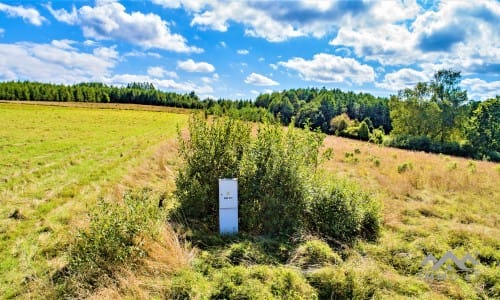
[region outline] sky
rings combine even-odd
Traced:
[[[0,81],[23,80],[69,84],[94,81],[120,86],[132,82],[152,82],[158,89],[183,93],[194,91],[202,98],[253,99],[261,93],[301,87],[338,88],[346,91],[365,92],[384,97],[395,94],[399,90],[430,79],[435,71],[445,68],[460,71],[462,75],[461,86],[468,91],[469,99],[481,100],[500,95],[500,1],[474,0],[431,1],[423,0],[337,1],[261,1],[174,0],[18,1],[0,1]]]

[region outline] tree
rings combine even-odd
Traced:
[[[441,110],[439,122],[439,133],[441,142],[450,141],[454,130],[457,129],[463,115],[460,108],[467,100],[467,93],[459,87],[459,85],[461,78],[460,72],[452,70],[444,70],[444,69],[436,72],[428,86],[431,94],[431,100],[437,104]]]
[[[500,98],[498,95],[496,98],[487,100],[479,104],[479,105],[473,112],[469,124],[468,137],[470,142],[480,155],[485,155],[489,156],[494,155],[500,157]]]

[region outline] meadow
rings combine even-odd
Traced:
[[[177,125],[182,127],[187,119],[186,115],[141,110],[101,109],[110,107],[103,105],[93,108],[49,106],[43,105],[0,103],[0,198],[0,298],[8,298],[30,294],[30,289],[45,289],[50,276],[63,264],[61,257],[69,241],[79,226],[86,226],[88,208],[95,204],[98,198],[120,193],[119,184],[132,169],[137,169],[158,151],[164,143],[175,137]],[[143,177],[147,184],[152,184],[145,178],[153,176],[146,173],[131,179],[136,181]]]
[[[329,298],[446,299],[496,298],[500,296],[500,274],[497,266],[500,259],[499,205],[500,201],[500,165],[496,163],[388,148],[340,137],[327,136],[323,147],[333,149],[333,158],[320,165],[328,181],[347,179],[355,183],[382,205],[382,231],[378,242],[358,241],[351,245],[329,245],[315,238],[305,239],[298,244],[244,236],[221,240],[216,236],[204,236],[199,243],[189,230],[179,237],[169,226],[164,228],[161,241],[145,243],[148,259],[130,268],[118,269],[120,274],[112,284],[90,292],[94,298],[206,298],[209,292],[235,291],[256,297],[272,297],[276,291],[286,293],[287,283],[297,292],[292,298]],[[51,277],[67,263],[66,252],[78,228],[89,227],[88,213],[100,199],[120,199],[128,188],[147,188],[157,195],[167,194],[175,189],[175,172],[181,164],[175,139],[177,126],[184,127],[187,122],[187,115],[141,110],[140,106],[127,109],[99,109],[107,106],[73,107],[0,103],[0,115],[3,125],[0,130],[0,298],[53,297],[55,287]],[[422,277],[421,261],[430,253],[438,259],[450,250],[460,258],[469,253],[480,262],[475,277],[469,280],[463,276],[446,280],[430,280]],[[254,289],[237,286],[240,282],[254,285]]]

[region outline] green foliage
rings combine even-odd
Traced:
[[[375,128],[370,135],[369,141],[378,145],[384,144],[383,143],[385,135],[385,134],[382,128]]]
[[[320,161],[319,151],[323,140],[323,135],[309,130],[301,130],[290,127],[285,130],[280,126],[267,124],[259,127],[255,138],[250,138],[250,127],[240,122],[228,119],[216,119],[211,123],[195,116],[189,121],[189,138],[185,139],[179,134],[180,153],[186,164],[180,169],[176,179],[177,187],[176,194],[180,202],[180,210],[184,216],[198,224],[205,226],[212,232],[216,232],[218,227],[218,178],[229,177],[238,177],[239,193],[239,214],[245,218],[239,218],[240,231],[256,235],[289,236],[305,228],[314,227],[318,233],[344,240],[350,240],[363,236],[371,239],[376,237],[379,228],[378,210],[371,206],[368,196],[347,185],[336,185],[330,190],[318,187],[319,193],[313,190],[314,175]],[[311,210],[313,217],[308,216],[307,210]],[[324,210],[320,208],[325,204],[329,209]],[[343,207],[339,211],[336,206]],[[328,227],[333,223],[336,227]]]
[[[257,265],[248,267],[238,266],[225,267],[220,269],[214,270],[204,276],[197,272],[186,270],[174,275],[169,287],[168,299],[317,299],[316,292],[307,282],[298,271],[288,268]]]
[[[291,127],[286,131],[276,125],[264,125],[259,128],[255,142],[244,157],[240,174],[240,193],[241,215],[246,216],[240,220],[242,229],[256,234],[287,235],[296,231],[304,225],[303,213],[307,204],[309,187],[311,183],[312,174],[319,161],[319,147],[321,146],[323,137],[313,132],[297,130]]]
[[[352,125],[352,122],[349,117],[346,113],[337,116],[331,119],[330,124],[330,131],[337,135],[339,135],[345,130]]]
[[[399,165],[398,164],[397,170],[400,174],[413,169],[413,164],[410,162],[405,162]]]
[[[216,119],[211,124],[199,117],[194,116],[189,123],[189,139],[183,139],[179,133],[180,153],[186,164],[180,171],[176,179],[177,187],[176,193],[181,205],[180,209],[185,216],[207,225],[213,231],[217,231],[218,201],[218,178],[231,177],[239,177],[239,192],[240,214],[246,216],[239,223],[244,231],[260,234],[289,234],[299,229],[304,223],[302,215],[306,205],[311,176],[319,162],[319,150],[323,137],[316,132],[296,130],[292,127],[285,131],[279,125],[265,125],[260,127],[255,139],[250,139],[250,127],[240,122],[228,119]]]
[[[374,240],[378,238],[381,225],[379,213],[380,208],[367,194],[363,192],[355,185],[346,181],[337,181],[328,187],[320,187],[316,188],[315,193],[310,205],[310,214],[311,230],[328,239],[331,239],[348,242],[352,241],[357,237],[362,237],[368,240]]]
[[[370,136],[370,131],[368,126],[366,122],[364,120],[362,123],[361,121],[358,131],[358,135],[359,139],[366,141],[368,141]]]
[[[336,253],[332,250],[328,244],[323,241],[316,239],[312,239],[314,240],[307,241],[299,245],[294,252],[290,261],[291,264],[304,268],[327,264],[338,264],[342,262],[342,258]]]
[[[468,137],[473,147],[477,149],[478,153],[478,156],[488,156],[492,158],[500,157],[500,98],[498,95],[496,98],[487,100],[479,104],[477,108],[473,112],[470,121],[469,120],[470,125],[468,129]]]
[[[183,95],[175,93],[156,90],[152,83],[131,83],[124,87],[118,87],[110,86],[100,83],[82,83],[71,85],[62,85],[33,82],[16,82],[12,81],[10,82],[0,82],[0,100],[7,100],[46,101],[80,102],[111,103],[128,103],[157,105],[174,107],[193,108],[202,108],[204,105],[193,92]]]
[[[189,121],[189,139],[184,139],[179,131],[179,154],[185,162],[185,166],[179,170],[176,180],[177,189],[175,194],[180,202],[180,209],[183,215],[191,219],[195,219],[205,224],[213,231],[217,231],[218,225],[218,178],[238,178],[241,161],[250,144],[250,127],[238,121],[225,118],[216,118],[211,124],[199,116],[192,116]]]
[[[90,225],[88,229],[80,230],[77,234],[75,240],[70,246],[68,254],[68,265],[63,275],[63,284],[62,293],[72,295],[84,291],[91,291],[113,278],[114,271],[121,266],[135,261],[146,255],[143,246],[144,239],[147,235],[152,237],[158,233],[159,224],[165,220],[165,215],[158,207],[158,199],[146,190],[125,194],[122,204],[105,202],[101,200],[91,214]]]

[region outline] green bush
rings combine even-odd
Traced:
[[[370,136],[370,131],[368,126],[365,121],[362,121],[360,124],[358,131],[358,135],[359,139],[366,141],[368,141]]]
[[[185,217],[199,221],[205,224],[213,231],[218,231],[218,178],[238,178],[239,168],[243,155],[250,144],[250,127],[242,122],[226,118],[217,118],[211,123],[199,116],[195,116],[189,119],[189,137],[185,140],[179,131],[179,154],[186,164],[180,170],[176,178],[176,184],[177,188],[175,194],[179,200],[180,210]]]
[[[148,191],[143,191],[125,194],[123,203],[112,203],[101,200],[92,212],[89,228],[80,230],[77,234],[75,240],[70,246],[68,255],[69,263],[64,271],[62,293],[70,295],[91,291],[107,281],[112,280],[114,271],[119,267],[137,260],[146,254],[143,248],[144,237],[149,236],[153,237],[157,232],[158,227],[165,219],[165,215],[158,207],[158,198]]]
[[[289,236],[304,229],[314,227],[319,233],[346,240],[350,240],[365,235],[369,238],[377,235],[379,225],[378,212],[367,204],[370,200],[365,194],[350,191],[351,187],[337,185],[327,193],[315,175],[321,159],[319,154],[323,141],[324,135],[314,131],[296,129],[291,125],[287,130],[278,125],[265,124],[259,127],[255,138],[250,136],[250,128],[243,123],[228,119],[217,119],[211,123],[195,115],[189,122],[189,138],[185,139],[180,135],[180,152],[186,163],[178,173],[176,194],[180,202],[180,211],[194,224],[207,227],[213,232],[217,232],[218,218],[218,177],[238,177],[239,201],[239,211],[240,215],[239,226],[242,232],[254,235]],[[321,192],[315,192],[313,186],[317,186]],[[324,206],[328,207],[326,213],[322,212]],[[312,219],[306,211],[312,211]],[[330,228],[333,222],[337,228]]]
[[[308,267],[321,265],[328,264],[337,264],[343,262],[340,256],[332,250],[328,244],[322,241],[317,239],[313,239],[299,245],[294,252],[290,261],[291,264],[301,267]]]
[[[240,220],[241,228],[246,231],[256,234],[285,235],[291,234],[303,227],[305,222],[303,214],[306,208],[313,173],[319,161],[319,148],[322,144],[323,136],[308,130],[301,130],[290,128],[285,131],[281,127],[273,125],[265,125],[259,128],[256,139],[243,159],[239,182],[240,186],[240,199],[241,215],[246,217]]]
[[[410,162],[405,162],[402,164],[398,165],[397,170],[400,174],[413,169],[413,164]]]
[[[351,241],[358,237],[362,237],[368,240],[374,240],[378,237],[380,229],[380,224],[379,207],[367,194],[363,192],[355,185],[346,181],[338,181],[326,188],[317,188],[314,196],[310,204],[311,222],[311,229],[316,232],[321,236],[343,241]]]
[[[217,119],[210,123],[198,116],[193,116],[189,123],[189,138],[185,139],[179,134],[181,156],[185,161],[185,166],[180,170],[176,179],[177,187],[176,194],[180,203],[180,210],[183,216],[204,224],[214,231],[218,229],[218,178],[227,177],[238,177],[240,214],[246,216],[239,221],[241,230],[255,234],[286,235],[293,233],[304,225],[303,213],[305,209],[312,176],[320,161],[319,151],[324,135],[308,130],[300,130],[290,127],[287,131],[278,125],[261,125],[255,138],[250,138],[250,126],[241,122],[224,118]]]

